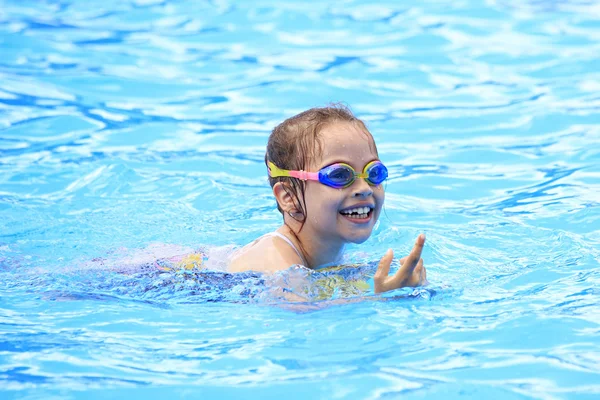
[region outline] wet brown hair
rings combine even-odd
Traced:
[[[347,106],[339,104],[333,104],[326,107],[318,108],[313,108],[287,119],[273,129],[268,141],[265,159],[265,164],[269,161],[273,162],[278,168],[289,170],[308,170],[309,160],[321,157],[322,153],[322,144],[320,140],[320,132],[329,125],[338,122],[346,122],[355,124],[369,136],[371,143],[376,154],[377,150],[373,139],[364,122],[356,117]],[[307,217],[306,212],[305,192],[306,182],[296,178],[285,177],[269,178],[269,182],[272,188],[277,182],[288,182],[284,186],[285,192],[291,196],[298,211],[304,215],[304,221]],[[283,211],[278,203],[277,208],[283,215]]]

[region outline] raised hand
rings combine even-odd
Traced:
[[[417,238],[415,245],[409,255],[400,260],[401,266],[393,276],[389,276],[390,267],[393,259],[393,252],[390,248],[379,262],[378,268],[374,276],[374,285],[375,293],[379,293],[403,287],[416,287],[427,283],[426,272],[421,255],[425,242],[425,234],[420,234]]]

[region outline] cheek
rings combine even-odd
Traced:
[[[306,192],[306,201],[308,212],[313,215],[317,214],[330,213],[337,210],[339,208],[339,204],[342,191],[329,188],[319,184],[318,186],[314,185],[307,185]]]

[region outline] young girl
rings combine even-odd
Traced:
[[[310,109],[286,120],[274,129],[269,138],[265,157],[271,186],[283,219],[283,225],[276,230],[257,239],[234,254],[229,268],[231,272],[248,271],[273,272],[286,269],[297,264],[313,269],[334,265],[339,262],[346,243],[361,243],[368,239],[379,216],[384,202],[384,189],[382,184],[388,175],[387,168],[380,162],[374,139],[362,121],[354,116],[349,109],[341,106]],[[426,283],[426,270],[420,257],[426,236],[420,234],[410,255],[400,260],[401,266],[393,276],[388,276],[394,253],[390,248],[381,259],[374,277],[375,293],[408,286],[418,286]]]

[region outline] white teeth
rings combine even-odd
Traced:
[[[342,214],[346,215],[355,214],[353,217],[358,218],[367,218],[371,208],[366,206],[364,207],[359,207],[343,211],[342,210]]]

